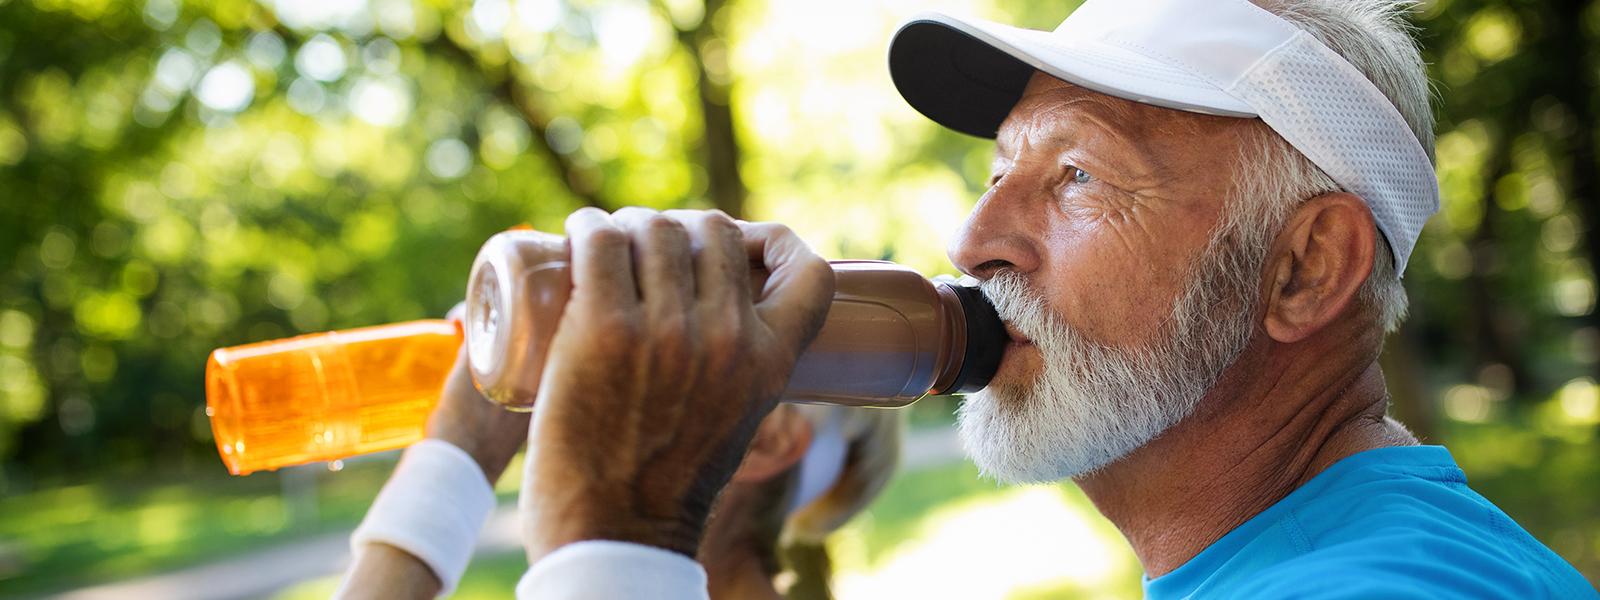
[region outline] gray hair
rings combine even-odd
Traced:
[[[1415,4],[1415,0],[1252,0],[1255,4],[1306,31],[1359,69],[1396,107],[1432,160],[1434,155],[1434,123],[1426,71],[1406,16]],[[1340,186],[1285,140],[1263,124],[1256,128],[1257,138],[1243,147],[1234,203],[1217,232],[1217,238],[1231,235],[1264,259],[1266,249],[1290,215],[1304,201],[1321,194],[1342,190]],[[1358,293],[1358,302],[1366,307],[1386,333],[1398,328],[1407,311],[1407,297],[1386,238],[1379,234],[1372,272]],[[1249,275],[1260,273],[1260,264]]]

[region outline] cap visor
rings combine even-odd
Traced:
[[[971,19],[961,19],[930,12],[904,24],[894,36],[888,56],[892,80],[903,97],[919,112],[946,127],[977,137],[993,138],[1036,70],[1101,93],[1144,103],[1198,113],[1238,117],[1256,117],[1249,105],[1183,70],[1119,47],[1092,40],[1068,40],[1057,34]]]

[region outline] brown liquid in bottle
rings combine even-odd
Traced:
[[[993,375],[1006,345],[1006,334],[993,308],[977,289],[929,280],[910,269],[887,261],[833,261],[837,290],[825,322],[816,339],[799,359],[782,400],[879,407],[901,407],[929,394],[964,393],[981,389]],[[552,234],[524,230],[499,233],[482,246],[468,283],[466,339],[474,380],[484,395],[510,408],[526,410],[533,406],[548,346],[569,295],[571,283],[565,239]]]

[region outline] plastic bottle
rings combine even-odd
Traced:
[[[207,411],[221,458],[232,473],[236,475],[402,447],[422,438],[424,425],[437,400],[463,339],[457,324],[448,320],[422,320],[366,328],[311,334],[291,338],[218,349],[211,353],[206,370]]]
[[[994,309],[977,289],[924,278],[914,270],[886,261],[832,260],[837,289],[824,324],[816,339],[798,360],[783,400],[879,407],[902,407],[928,394],[970,393],[985,386],[997,368],[1008,339]],[[485,396],[512,409],[530,409],[537,394],[546,350],[571,288],[564,237],[526,229],[500,233],[488,240],[479,252],[469,279],[466,310],[466,338],[474,382]],[[753,270],[752,288],[759,289],[765,278],[765,271]]]
[[[401,447],[422,438],[425,423],[463,339],[452,322],[433,320],[317,334],[215,350],[207,366],[208,409],[220,454],[232,473],[241,474]],[[976,289],[927,279],[909,268],[882,261],[833,261],[837,290],[822,331],[798,361],[782,400],[882,407],[901,407],[929,394],[969,393],[985,386],[997,367],[1008,339],[994,309]],[[515,411],[532,408],[548,345],[569,296],[571,285],[564,237],[525,229],[496,234],[482,247],[472,269],[467,291],[465,337],[473,380],[485,396]],[[752,270],[752,285],[759,289],[766,272]]]

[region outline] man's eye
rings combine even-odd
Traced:
[[[1073,183],[1078,184],[1085,184],[1093,181],[1093,177],[1085,171],[1075,166],[1069,166],[1069,175]]]
[[[995,174],[991,175],[987,182],[986,187],[991,188],[998,184],[998,183],[1004,175],[1000,173]]]

